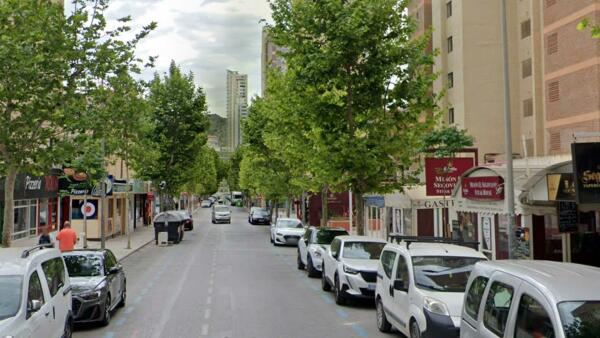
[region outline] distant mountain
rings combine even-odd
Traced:
[[[216,114],[207,114],[209,121],[210,125],[209,130],[209,134],[216,135],[218,136],[221,147],[227,146],[227,129],[228,127],[227,122],[227,118],[221,116]]]

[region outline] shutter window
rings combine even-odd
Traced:
[[[560,100],[560,93],[559,82],[557,81],[553,81],[555,82],[550,82],[548,85],[548,101],[551,102],[555,102]]]
[[[554,54],[558,52],[558,38],[557,33],[553,33],[547,36],[547,54],[550,55]]]

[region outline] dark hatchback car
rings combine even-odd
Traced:
[[[63,253],[63,257],[67,267],[72,288],[72,309],[75,323],[98,322],[105,326],[110,323],[112,312],[118,307],[124,307],[126,302],[126,278],[124,270],[110,250],[77,250]]]
[[[184,229],[185,231],[189,231],[193,230],[194,227],[193,223],[193,219],[192,215],[189,211],[183,210],[182,210],[177,211],[181,214],[184,219]]]
[[[264,209],[258,209],[253,211],[252,211],[249,217],[249,223],[253,225],[260,225],[258,224],[270,225],[271,223],[271,219],[270,215],[268,211]]]

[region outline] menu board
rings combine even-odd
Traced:
[[[577,228],[578,218],[577,205],[575,202],[563,201],[558,201],[558,220],[559,230],[561,233],[568,232],[574,232],[578,230]]]

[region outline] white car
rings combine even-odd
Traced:
[[[297,245],[299,240],[303,235],[305,231],[304,227],[302,223],[299,219],[291,218],[278,218],[276,223],[271,225],[270,234],[270,241],[274,246],[281,245]]]
[[[460,336],[464,338],[485,337],[508,337],[523,338],[527,337],[564,338],[577,338],[600,337],[600,293],[598,289],[600,278],[600,269],[595,267],[569,263],[541,261],[518,260],[520,261],[498,261],[477,263],[470,277],[464,300]]]
[[[321,273],[322,269],[323,256],[328,252],[331,243],[335,237],[349,234],[344,228],[309,227],[306,231],[302,239],[298,243],[298,254],[297,261],[298,269],[302,270],[306,269],[308,273],[308,277],[319,277]]]
[[[214,205],[212,211],[212,223],[214,224],[221,223],[225,223],[230,224],[231,222],[231,213],[230,208],[224,205]]]
[[[410,338],[431,337],[458,337],[463,298],[469,276],[475,264],[487,258],[480,252],[468,247],[440,242],[433,243],[404,241],[399,244],[387,244],[382,253],[377,274],[377,286],[375,294],[378,330],[388,333],[393,327]],[[449,240],[447,242],[458,242]]]
[[[345,304],[348,298],[356,298],[373,299],[375,292],[377,271],[377,267],[380,255],[387,242],[383,240],[379,239],[362,236],[339,236],[332,241],[329,249],[323,260],[322,287],[323,291],[329,291],[333,287],[335,295],[335,302],[340,305]]]
[[[72,336],[73,320],[71,308],[72,303],[71,287],[66,267],[60,252],[56,249],[39,246],[26,250],[15,248],[0,249],[0,337],[51,337],[55,338]]]

